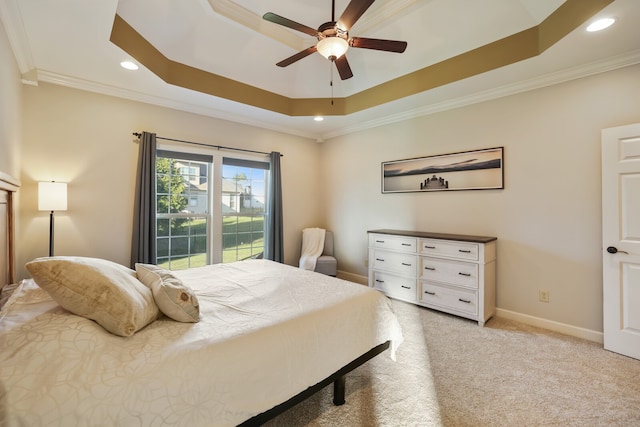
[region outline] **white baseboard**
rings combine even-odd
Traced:
[[[520,322],[529,325],[542,328],[572,336],[603,344],[603,333],[596,331],[578,327],[571,325],[554,321],[533,316],[515,312],[508,310],[497,308],[495,316]]]
[[[584,339],[602,344],[604,340],[602,332],[586,329],[563,323],[520,313],[508,310],[497,308],[495,316],[520,322],[525,324]],[[364,285],[368,285],[368,277],[344,271],[337,271],[337,277],[339,278]]]
[[[337,271],[337,277],[341,279],[361,284],[366,285],[368,285],[368,280],[367,276],[363,276],[356,274],[343,271]]]

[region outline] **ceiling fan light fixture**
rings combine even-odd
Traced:
[[[331,36],[320,39],[316,47],[318,52],[327,59],[334,60],[342,56],[348,50],[349,44],[346,39],[336,36]]]

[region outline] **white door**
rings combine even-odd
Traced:
[[[603,280],[604,348],[640,360],[640,124],[619,127],[602,130],[602,192],[603,234]]]

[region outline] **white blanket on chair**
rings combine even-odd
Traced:
[[[325,229],[319,228],[307,228],[303,230],[301,257],[299,263],[299,267],[305,270],[314,271],[316,266],[317,260],[321,255],[324,249]]]

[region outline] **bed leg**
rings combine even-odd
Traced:
[[[339,406],[345,404],[345,376],[343,375],[334,381],[334,396],[333,401],[334,405]]]

